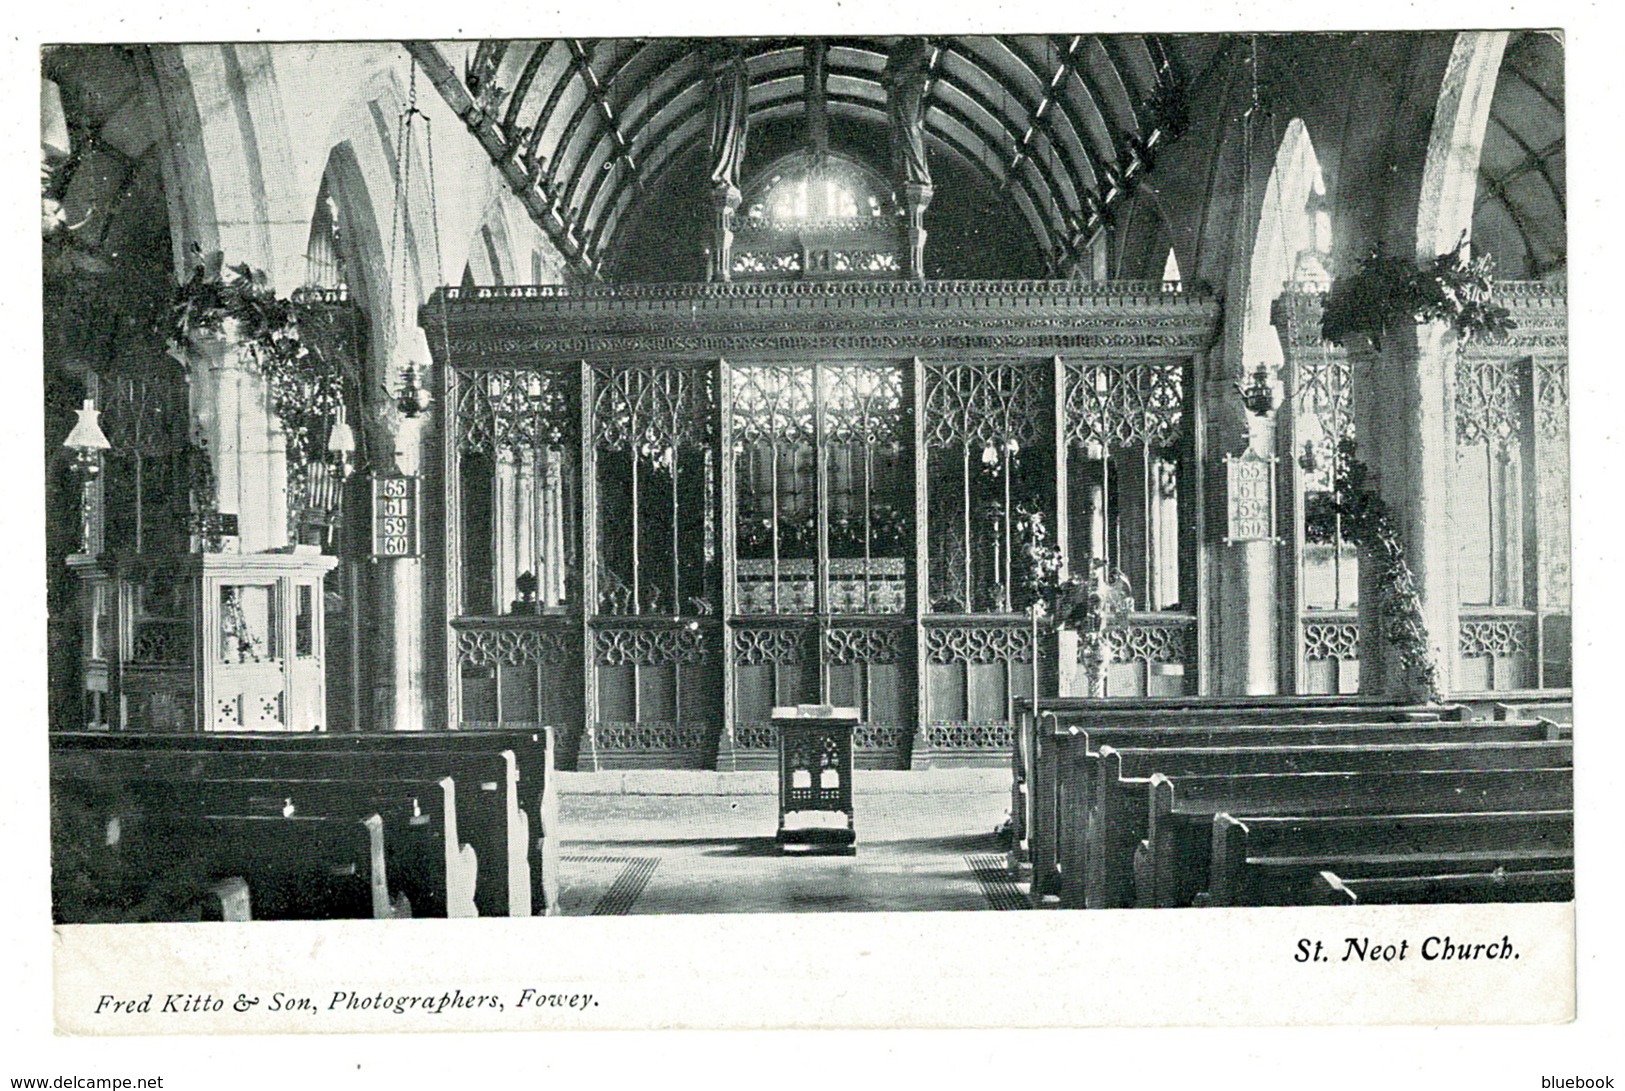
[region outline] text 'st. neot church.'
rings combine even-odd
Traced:
[[[1563,36],[1551,30],[1441,32],[594,39],[50,46],[41,52],[45,441],[53,906],[59,923],[233,920],[1570,901],[1574,888]]]

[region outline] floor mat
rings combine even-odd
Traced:
[[[964,860],[974,876],[991,909],[998,910],[1024,910],[1029,908],[1027,899],[1008,872],[1005,855],[999,854],[975,854],[965,856]]]
[[[565,866],[561,885],[560,902],[563,916],[626,915],[646,888],[659,863],[657,857],[606,855],[564,855],[561,859]]]

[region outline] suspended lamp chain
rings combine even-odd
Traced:
[[[570,230],[555,195],[551,191],[534,156],[517,162],[511,154],[508,143],[496,122],[480,114],[477,105],[460,79],[433,43],[426,41],[405,41],[404,45],[423,70],[447,104],[479,141],[536,223],[542,228],[574,272],[589,280],[601,280],[601,269],[580,241]]]
[[[413,304],[415,278],[409,275],[414,266],[410,259],[415,246],[411,225],[411,182],[415,134],[420,126],[423,131],[423,146],[426,162],[434,278],[441,277],[443,261],[438,226],[438,204],[436,192],[431,118],[417,106],[417,62],[413,59],[410,70],[407,105],[400,115],[398,138],[396,142],[395,209],[391,224],[390,274],[400,289],[396,323],[419,322],[418,310]],[[411,359],[402,370],[400,391],[391,394],[403,416],[416,417],[429,407],[428,391],[421,385],[421,364]]]

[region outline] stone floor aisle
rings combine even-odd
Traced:
[[[1009,773],[1002,770],[858,772],[855,781],[856,856],[781,855],[772,839],[778,823],[772,774],[651,772],[561,774],[562,906],[565,915],[694,913],[971,910],[1023,908],[1020,895],[1003,870],[1003,844],[994,832],[1009,810]]]

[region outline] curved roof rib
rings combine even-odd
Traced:
[[[672,170],[708,134],[709,78],[703,55],[710,39],[565,39],[549,41],[482,41],[470,51],[466,44],[406,43],[447,101],[482,141],[536,219],[581,275],[599,276],[602,254],[617,241],[631,207],[643,200],[691,201],[700,182]],[[978,173],[1020,209],[1041,252],[1063,259],[1145,164],[1153,100],[1212,48],[1210,42],[1155,36],[934,36],[927,96],[928,145]],[[829,116],[885,125],[887,99],[880,79],[895,38],[834,36],[825,39],[825,85]],[[746,59],[752,123],[806,116],[806,38],[738,39]],[[448,59],[459,51],[468,58],[460,72]]]

